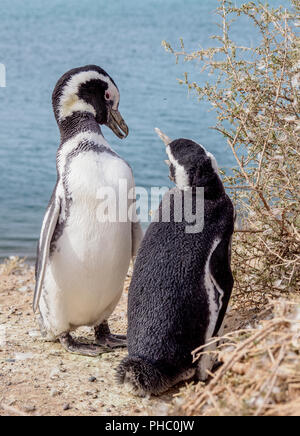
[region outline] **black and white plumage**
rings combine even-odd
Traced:
[[[64,346],[71,351],[89,355],[99,354],[100,347],[75,343],[68,333],[82,325],[95,326],[97,340],[101,345],[108,343],[108,339],[117,344],[121,343],[121,338],[110,336],[107,321],[120,298],[131,257],[135,255],[142,236],[140,224],[128,220],[124,222],[106,222],[97,216],[99,203],[99,188],[110,187],[115,191],[118,206],[120,200],[118,196],[120,179],[127,181],[127,190],[134,189],[134,180],[131,168],[123,159],[114,152],[103,137],[99,124],[108,125],[120,139],[128,135],[128,128],[118,110],[120,95],[116,84],[106,72],[97,66],[90,65],[68,71],[58,82],[53,93],[53,107],[56,120],[60,129],[61,141],[57,154],[57,182],[44,219],[38,246],[36,270],[36,285],[33,306],[35,312],[39,306],[43,328],[48,337],[52,339],[59,338]]]
[[[188,379],[195,375],[199,380],[207,379],[207,369],[211,370],[213,363],[210,358],[204,357],[196,364],[192,363],[192,351],[203,345],[214,336],[218,336],[225,316],[233,285],[230,263],[231,240],[234,228],[234,209],[231,201],[225,192],[219,175],[215,158],[200,145],[186,139],[170,140],[159,130],[159,134],[166,144],[171,178],[177,186],[165,194],[161,202],[158,213],[162,212],[163,205],[167,204],[174,193],[182,195],[187,188],[204,187],[204,227],[201,233],[186,233],[187,221],[175,222],[174,204],[171,199],[171,222],[151,222],[139,249],[129,291],[128,314],[128,348],[129,356],[122,361],[117,371],[117,378],[120,383],[125,383],[130,390],[137,395],[160,394],[179,381]]]

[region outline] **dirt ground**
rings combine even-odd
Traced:
[[[115,383],[115,369],[120,361],[126,354],[126,350],[119,350],[103,354],[97,358],[85,357],[71,354],[64,351],[59,343],[46,343],[39,333],[38,324],[31,307],[34,287],[34,269],[14,258],[0,267],[0,415],[114,415],[165,415],[172,400],[179,392],[180,386],[157,398],[137,398],[128,393]],[[123,296],[116,310],[110,319],[111,330],[115,333],[126,334],[126,317],[128,288],[132,271],[129,271],[125,284]],[[238,328],[245,322],[242,318],[237,318],[232,312],[228,319],[227,329]],[[77,336],[93,340],[92,329],[82,328],[76,332]]]

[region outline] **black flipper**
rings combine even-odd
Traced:
[[[228,237],[221,240],[212,255],[210,263],[210,272],[215,281],[223,292],[223,295],[220,299],[220,309],[213,336],[218,336],[218,332],[220,331],[228,306],[233,286],[233,278],[230,265],[231,249],[231,237]]]

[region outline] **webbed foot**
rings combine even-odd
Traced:
[[[96,327],[95,328],[95,333],[96,343],[104,347],[112,348],[123,347],[127,347],[127,337],[123,335],[119,335],[111,334],[109,326],[107,321],[104,321],[103,323]]]
[[[97,345],[85,343],[81,343],[81,342],[75,340],[69,333],[64,333],[66,334],[62,334],[59,338],[61,344],[65,350],[71,353],[76,354],[82,355],[84,356],[95,357],[108,351],[102,347]]]

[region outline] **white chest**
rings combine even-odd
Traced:
[[[69,319],[70,324],[77,325],[88,324],[98,318],[115,299],[119,297],[130,261],[132,247],[131,224],[129,220],[125,222],[102,222],[99,218],[99,206],[102,202],[99,198],[99,189],[108,188],[115,195],[116,203],[113,199],[114,207],[120,201],[119,184],[119,179],[126,179],[129,190],[133,183],[133,178],[130,168],[120,159],[112,155],[90,151],[79,154],[69,164],[65,187],[70,198],[70,203],[66,210],[65,225],[63,232],[56,244],[56,249],[51,259],[51,267],[46,281],[54,302],[67,311],[68,315],[64,312],[63,319]]]
[[[65,188],[69,201],[69,205],[66,204],[66,227],[60,245],[65,245],[65,239],[72,243],[72,247],[81,259],[89,257],[90,260],[99,255],[99,251],[103,252],[103,247],[112,247],[112,252],[116,255],[115,251],[122,253],[128,249],[128,245],[131,244],[131,221],[120,222],[119,215],[120,205],[126,205],[129,190],[133,187],[133,178],[131,170],[126,163],[116,156],[109,153],[99,153],[92,151],[82,152],[72,159],[67,168],[67,174]]]

